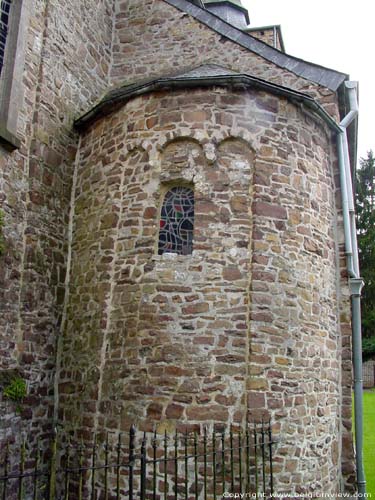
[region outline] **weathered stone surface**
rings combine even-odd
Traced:
[[[337,95],[268,62],[220,36],[161,0],[100,2],[61,0],[45,8],[45,1],[34,0],[27,40],[24,81],[25,95],[19,117],[20,149],[10,154],[2,151],[0,162],[1,203],[5,213],[6,254],[0,258],[1,339],[0,350],[4,369],[21,366],[31,389],[21,416],[48,434],[54,409],[65,429],[90,440],[96,425],[107,431],[127,428],[133,422],[149,429],[151,420],[201,431],[204,424],[245,423],[247,416],[272,417],[275,432],[284,438],[275,462],[275,481],[303,488],[311,481],[322,491],[336,492],[341,472],[352,478],[350,326],[340,208],[336,207],[338,171],[329,132],[323,123],[286,100],[257,90],[248,91],[218,88],[156,92],[137,98],[91,125],[79,138],[72,128],[73,119],[89,109],[104,92],[120,82],[174,72],[179,68],[215,61],[221,65],[311,94],[337,119]],[[158,216],[165,188],[180,183],[195,187],[194,255],[190,256],[157,256]],[[18,437],[25,422],[1,401],[2,437],[13,430]],[[59,366],[55,367],[57,337],[62,331]],[[338,295],[336,270],[340,269],[343,292]],[[57,367],[59,394],[52,395]]]

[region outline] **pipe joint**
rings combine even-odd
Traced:
[[[361,278],[350,278],[350,295],[353,296],[360,297],[364,284],[364,280]]]

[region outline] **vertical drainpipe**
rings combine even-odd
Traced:
[[[362,362],[361,314],[361,293],[364,283],[360,276],[358,254],[353,192],[347,135],[347,128],[358,115],[357,92],[357,82],[345,82],[349,97],[350,111],[340,123],[341,132],[338,136],[338,152],[342,197],[345,244],[345,248],[349,278],[352,313],[352,332],[353,354],[354,388],[355,428],[355,444],[358,493],[362,494],[366,493],[366,484],[363,461],[363,395]]]

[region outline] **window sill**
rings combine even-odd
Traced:
[[[158,255],[153,255],[152,258],[153,261],[166,262],[175,261],[180,262],[184,262],[194,260],[194,261],[199,260],[201,260],[201,258],[194,249],[192,254],[183,255],[175,253],[170,252],[165,252],[164,254]]]

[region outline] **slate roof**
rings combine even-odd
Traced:
[[[196,5],[187,0],[163,0],[182,11],[187,13],[207,26],[223,36],[259,55],[265,59],[297,75],[335,91],[339,88],[342,83],[349,78],[348,75],[289,55],[272,47],[241,30],[226,22],[211,12]]]
[[[95,106],[89,111],[75,121],[75,128],[83,129],[96,119],[108,114],[134,97],[146,94],[154,91],[221,86],[239,89],[253,88],[264,90],[270,93],[282,96],[296,103],[302,103],[325,120],[334,131],[340,132],[340,128],[328,113],[311,97],[307,94],[254,77],[250,75],[236,72],[222,66],[214,64],[205,64],[197,67],[188,69],[182,72],[144,80],[136,83],[125,85],[111,91]]]

